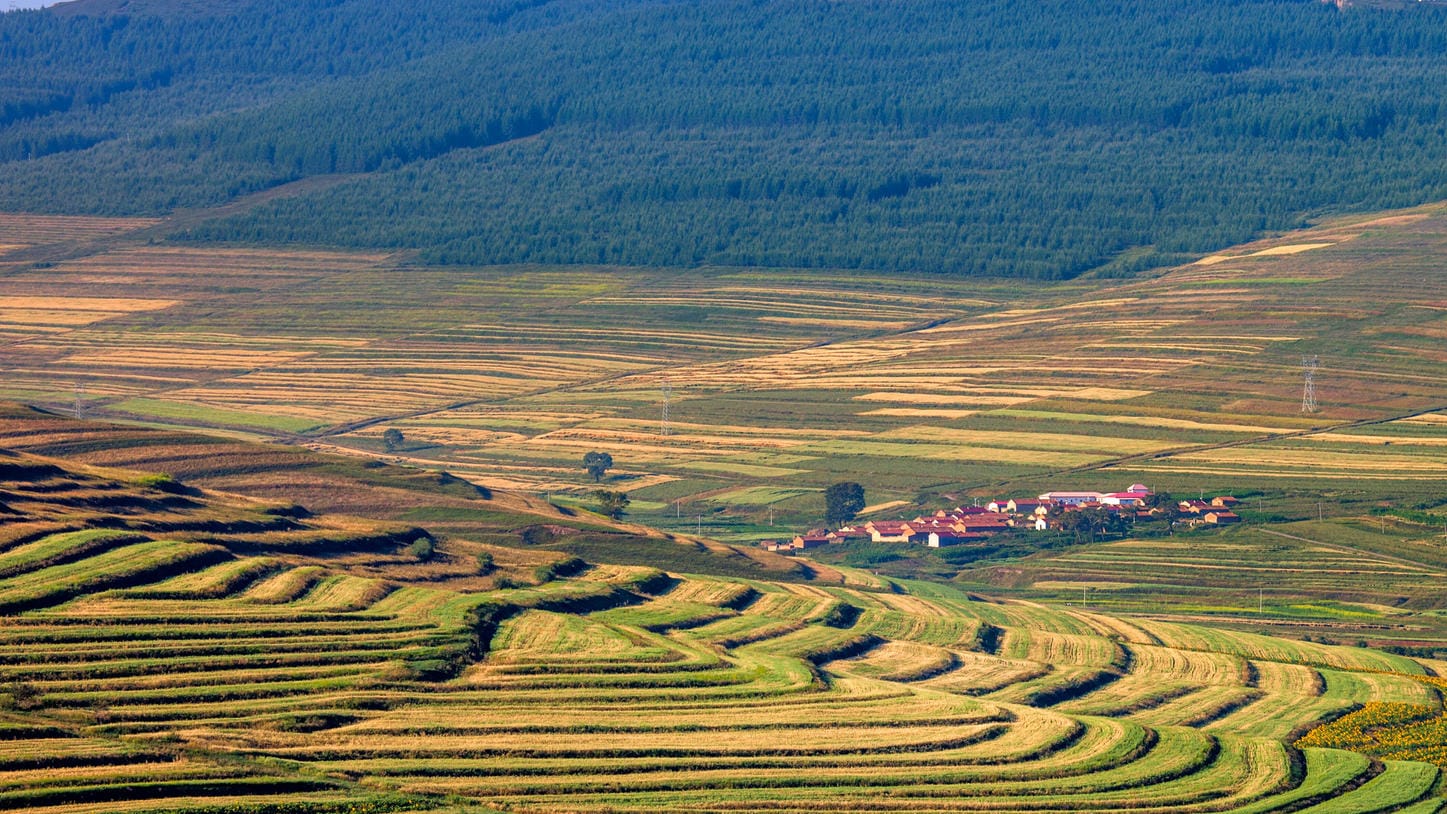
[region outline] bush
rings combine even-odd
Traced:
[[[497,569],[492,554],[484,551],[479,553],[476,558],[477,570],[477,574],[486,576],[492,573]]]
[[[435,552],[435,545],[432,539],[427,537],[420,537],[408,546],[408,551],[410,555],[420,562],[423,562],[431,559]]]
[[[139,486],[173,494],[180,494],[188,491],[186,486],[169,474],[159,473],[141,475],[133,482]]]
[[[32,710],[41,706],[41,691],[33,685],[23,681],[16,681],[0,686],[0,709],[25,710]]]
[[[522,529],[519,533],[523,543],[529,545],[543,545],[554,541],[558,536],[545,526],[535,525]]]

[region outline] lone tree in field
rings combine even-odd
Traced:
[[[381,438],[387,451],[391,452],[397,450],[401,447],[405,440],[403,433],[399,430],[395,428],[388,428],[382,434]]]
[[[599,512],[615,520],[621,519],[630,503],[629,497],[623,492],[604,490],[598,490],[593,493],[593,497],[598,501]]]
[[[865,505],[864,489],[860,484],[852,482],[840,482],[827,487],[824,493],[826,508],[826,524],[832,528],[854,518]]]
[[[610,454],[596,451],[592,451],[585,454],[583,458],[583,465],[586,470],[593,478],[595,483],[600,482],[603,476],[614,464]]]

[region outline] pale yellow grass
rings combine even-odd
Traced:
[[[500,442],[519,442],[527,440],[527,436],[512,432],[486,430],[479,428],[463,428],[399,422],[396,424],[406,430],[405,435],[408,442],[424,442],[455,446],[478,446]],[[378,427],[354,434],[358,437],[378,438],[383,434],[386,428],[394,425],[388,423],[387,427]]]
[[[782,742],[796,749],[827,749],[850,743],[869,746],[884,751],[901,751],[928,744],[952,741],[960,735],[960,725],[904,725],[882,729],[878,727],[853,727],[846,721],[822,728],[805,724],[798,728],[783,725],[757,730],[731,730],[726,737],[702,735],[698,732],[593,732],[588,734],[587,745],[590,750],[673,749],[698,753],[777,749]],[[570,732],[504,732],[484,735],[428,735],[425,740],[426,749],[441,753],[486,749],[528,751],[543,755],[549,752],[567,753],[578,748],[578,734]],[[408,733],[394,737],[370,735],[348,737],[340,731],[327,739],[327,749],[350,750],[397,749],[418,744],[418,736]],[[312,747],[274,748],[276,754],[303,757]],[[268,734],[265,740],[283,740]]]
[[[1430,413],[1401,420],[1406,423],[1410,423],[1436,425],[1447,425],[1447,414],[1441,413]]]
[[[1333,246],[1337,244],[1330,242],[1311,243],[1289,244],[1267,248],[1247,255],[1251,257],[1290,255]]]
[[[866,416],[914,417],[929,418],[955,419],[964,418],[978,414],[980,410],[936,408],[880,408],[857,413],[857,415]]]
[[[1032,400],[1033,397],[1020,397],[901,392],[873,392],[854,396],[853,400],[859,401],[910,404],[1006,405],[1017,404]]]
[[[1233,469],[1164,465],[1148,462],[1143,464],[1136,464],[1131,468],[1143,468],[1153,472],[1167,472],[1183,474],[1197,474],[1239,477],[1246,474],[1255,477],[1286,478],[1302,478],[1303,471],[1279,471],[1259,469],[1254,465]],[[1399,473],[1361,472],[1350,474],[1315,472],[1310,473],[1310,477],[1320,479],[1344,480],[1357,479],[1390,481],[1430,479],[1435,480],[1447,480],[1447,471],[1440,473]]]
[[[1053,433],[973,430],[948,428],[925,425],[916,425],[878,434],[875,439],[900,439],[934,441],[952,444],[1072,452],[1105,452],[1123,454],[1145,453],[1169,448],[1177,443],[1171,440],[1137,439]]]
[[[1366,471],[1389,470],[1447,474],[1447,459],[1433,460],[1417,456],[1280,449],[1236,447],[1227,449],[1185,453],[1175,457],[1178,461],[1250,465],[1257,464],[1315,469],[1359,470]]]
[[[209,369],[226,368],[249,368],[286,363],[306,356],[309,352],[261,351],[240,350],[226,351],[212,348],[148,347],[131,346],[119,348],[87,350],[72,354],[60,360],[59,364],[132,367],[191,368]]]
[[[759,316],[756,321],[765,323],[824,327],[843,326],[851,328],[858,328],[860,324],[860,318],[827,319],[816,317],[805,318],[766,316]],[[910,320],[887,320],[869,319],[870,328],[881,329],[900,329],[914,323]]]
[[[1130,648],[1133,658],[1131,672],[1145,674],[1164,681],[1173,678],[1187,679],[1194,683],[1220,685],[1241,685],[1243,675],[1243,658],[1221,653],[1200,652],[1148,645],[1132,644]]]
[[[916,443],[877,441],[830,441],[810,445],[800,450],[812,453],[958,461],[977,461],[1026,465],[1073,467],[1101,460],[1105,455],[1033,450],[952,445],[932,443]]]
[[[1100,387],[1086,387],[1078,389],[1069,392],[1070,397],[1083,400],[1104,401],[1122,401],[1149,395],[1155,391]]]
[[[550,443],[575,440],[624,444],[642,443],[647,444],[662,444],[675,447],[683,446],[726,447],[754,449],[759,448],[790,448],[806,443],[810,439],[776,438],[764,438],[760,437],[744,438],[735,436],[674,433],[664,436],[656,432],[639,432],[586,428],[571,428],[558,430],[535,437],[531,440],[538,443]]]
[[[1197,353],[1228,353],[1246,355],[1253,355],[1259,353],[1264,349],[1260,346],[1249,345],[1241,346],[1230,346],[1222,344],[1214,345],[1196,345],[1160,342],[1156,343],[1132,340],[1128,341],[1113,341],[1093,343],[1088,347],[1095,348],[1129,348],[1134,353],[1145,349],[1181,351]]]
[[[1277,434],[1295,432],[1300,428],[1278,427],[1247,424],[1233,424],[1210,422],[1142,415],[1082,415],[1030,411],[1019,414],[1031,417],[1047,419],[1057,415],[1061,421],[1087,421],[1093,423],[1113,423],[1140,426],[1193,430],[1265,434]],[[1009,415],[1016,411],[1002,410],[998,414]]]
[[[1033,583],[1032,587],[1041,590],[1064,590],[1079,591],[1083,589],[1098,590],[1123,590],[1137,587],[1137,583],[1102,581],[1045,580]]]
[[[0,296],[0,308],[6,309],[82,311],[115,312],[132,312],[163,309],[175,305],[180,301],[165,299],[122,298],[35,296]]]
[[[901,506],[910,505],[910,501],[904,500],[893,500],[866,506],[860,510],[859,515],[867,515],[885,511]]]
[[[669,445],[666,441],[670,437],[659,437],[659,443],[619,442],[613,447],[613,454],[624,453],[630,456],[641,456],[653,458],[686,455],[701,456],[725,456],[734,454],[737,450],[713,448],[705,446]],[[498,444],[503,448],[515,446],[525,448],[575,450],[591,451],[597,448],[597,441],[585,439],[556,438],[544,439],[535,438],[516,443]]]
[[[1012,319],[1001,321],[994,321],[1003,315],[997,314],[974,318],[967,322],[953,322],[915,332],[922,335],[936,335],[952,333],[989,331],[1009,328],[1026,327],[1062,322],[1068,317],[1064,315],[1054,315]]]
[[[1319,696],[1324,689],[1320,675],[1316,670],[1306,666],[1266,660],[1252,661],[1257,677],[1256,686],[1263,691],[1275,694],[1288,694],[1304,696]]]
[[[711,438],[721,435],[735,435],[751,437],[769,436],[789,438],[795,437],[809,439],[864,436],[870,434],[866,430],[844,430],[828,428],[800,428],[739,425],[704,424],[670,421],[671,432],[707,433]],[[636,429],[647,433],[658,428],[658,421],[615,418],[600,418],[589,423],[589,428],[601,428]]]
[[[678,480],[677,476],[658,474],[644,474],[622,485],[615,487],[620,491],[631,492]]]
[[[731,344],[757,346],[765,348],[774,347],[798,341],[774,337],[754,337],[740,336],[730,333],[719,333],[639,328],[552,328],[548,326],[526,326],[514,327],[483,324],[461,325],[462,329],[494,335],[516,335],[533,339],[560,336],[573,340],[582,339],[623,340],[648,339],[669,339],[685,344],[692,342],[713,343],[725,338]],[[646,361],[663,361],[659,358]]]
[[[846,303],[868,302],[872,308],[883,307],[902,311],[910,308],[931,311],[943,306],[968,306],[985,307],[999,304],[990,300],[962,298],[953,296],[927,296],[913,295],[896,292],[874,293],[852,290],[810,289],[810,297],[816,299],[828,298]],[[800,295],[800,290],[793,288],[761,286],[718,287],[714,292],[725,295],[749,294],[753,295],[774,294],[790,302],[796,302]]]
[[[976,693],[990,691],[1041,675],[1047,668],[1031,661],[1004,658],[972,652],[955,652],[956,657],[961,665],[955,670],[924,682],[924,686],[952,692]],[[1065,717],[1059,716],[1062,723]]]
[[[1309,440],[1341,443],[1394,445],[1408,447],[1414,446],[1447,447],[1447,437],[1435,438],[1392,436],[1326,432],[1305,437]]]
[[[127,312],[78,311],[6,308],[0,307],[0,324],[11,326],[23,326],[30,330],[44,330],[48,328],[66,328],[86,325],[123,315]]]

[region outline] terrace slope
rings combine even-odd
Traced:
[[[488,579],[477,579],[477,556],[485,554],[501,566],[519,556],[525,570],[563,559],[563,551],[612,550],[615,559],[662,563],[715,573],[810,578],[817,572],[778,555],[616,522],[591,513],[582,513],[519,493],[476,486],[449,473],[390,465],[372,458],[346,458],[246,440],[78,420],[19,405],[0,405],[0,449],[64,456],[71,462],[152,473],[157,477],[257,500],[262,508],[281,517],[346,516],[400,526],[422,523],[442,536],[442,542],[424,570],[426,580],[460,580],[465,586],[482,587],[518,576],[504,567]],[[390,574],[398,565],[393,560],[366,567]],[[830,568],[820,566],[816,571],[837,578]]]
[[[425,579],[386,549],[363,556],[341,536],[345,517],[278,518],[216,495],[159,490],[55,459],[9,453],[0,464],[0,720],[0,806],[33,811],[238,811],[253,812],[778,810],[1043,811],[1219,811],[1378,810],[1384,803],[1435,812],[1441,751],[1407,749],[1383,761],[1331,747],[1358,743],[1326,730],[1314,745],[1292,743],[1311,724],[1376,701],[1417,709],[1406,725],[1441,719],[1441,696],[1429,664],[1369,649],[1292,642],[1142,618],[1126,620],[1015,600],[991,600],[935,584],[856,577],[854,587],[700,576],[602,564],[531,586],[494,588]]]

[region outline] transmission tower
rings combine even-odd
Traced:
[[[84,419],[84,404],[83,400],[85,391],[84,385],[79,383],[75,385],[74,410],[74,414],[77,419]]]
[[[663,396],[661,420],[661,435],[668,436],[670,432],[669,422],[670,418],[670,403],[672,390],[670,381],[665,377],[662,386],[662,392]]]
[[[1302,361],[1304,377],[1304,385],[1301,410],[1302,413],[1314,413],[1318,410],[1316,397],[1315,374],[1319,364],[1319,356],[1302,356]]]

